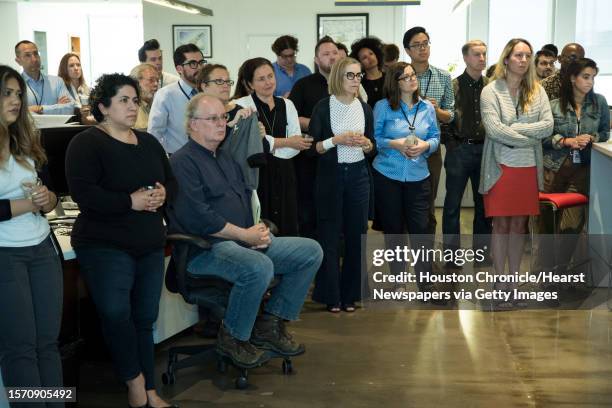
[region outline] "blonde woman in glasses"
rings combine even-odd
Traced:
[[[355,312],[355,303],[361,299],[361,235],[367,232],[369,207],[371,196],[371,176],[366,158],[376,153],[373,126],[373,116],[370,107],[356,98],[363,75],[360,63],[355,59],[348,57],[334,63],[328,81],[330,96],[319,101],[313,110],[308,132],[314,139],[314,147],[319,155],[315,191],[319,242],[324,250],[324,259],[315,281],[313,300],[327,305],[328,312],[337,313],[342,309],[348,312]],[[340,238],[344,236],[345,248],[341,271],[340,266]]]

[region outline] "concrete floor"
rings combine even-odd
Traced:
[[[200,407],[427,407],[496,408],[517,407],[612,407],[612,315],[604,304],[593,310],[528,310],[492,313],[468,310],[400,309],[360,309],[355,313],[330,314],[319,305],[307,301],[301,320],[288,326],[298,340],[306,344],[307,354],[294,359],[295,374],[288,376],[282,375],[281,360],[273,360],[263,367],[250,371],[248,390],[240,391],[234,388],[235,370],[231,369],[225,374],[217,374],[214,363],[179,371],[176,385],[158,387],[161,393],[183,408]],[[110,362],[89,363],[82,367],[82,384],[79,388],[79,406],[95,408],[125,406],[125,389],[115,380]],[[189,333],[183,333],[157,347],[157,377],[166,369],[165,349],[173,345],[209,342]],[[605,299],[605,290],[601,289],[599,295]]]

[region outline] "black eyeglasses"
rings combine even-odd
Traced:
[[[226,122],[229,120],[229,115],[230,114],[226,113],[225,114],[217,116],[216,115],[207,117],[194,117],[191,119],[197,120],[201,120],[212,121],[213,123]]]
[[[354,72],[346,72],[345,75],[345,77],[349,80],[357,79],[360,80],[365,76],[365,73],[361,72],[356,73]]]
[[[413,49],[428,49],[431,43],[430,41],[423,41],[425,42],[410,44],[408,48]]]
[[[204,81],[205,84],[214,83],[219,86],[226,85],[233,86],[235,81],[231,80],[216,79],[212,79],[210,80]]]
[[[207,62],[207,61],[203,59],[199,61],[197,61],[193,60],[185,62],[182,64],[181,65],[183,66],[188,65],[190,68],[195,69],[196,69],[205,65]]]

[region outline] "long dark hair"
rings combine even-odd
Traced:
[[[391,65],[387,70],[383,87],[383,96],[388,100],[392,110],[396,110],[400,108],[401,92],[399,84],[399,78],[403,75],[405,68],[412,65],[405,62],[398,62]],[[419,90],[418,87],[412,95],[412,102],[413,104],[417,102],[419,98]],[[413,66],[413,71],[415,72]]]
[[[0,146],[5,146],[8,138],[9,151],[5,152],[0,149],[0,168],[4,167],[4,165],[8,157],[7,153],[12,154],[16,162],[27,168],[31,168],[31,166],[27,161],[28,158],[34,160],[36,168],[40,168],[47,160],[46,155],[41,145],[39,132],[34,126],[28,108],[27,88],[25,82],[20,74],[11,67],[4,65],[0,65],[0,101],[2,101],[6,92],[7,81],[12,78],[18,82],[21,93],[21,105],[18,118],[15,122],[8,125],[0,115]]]
[[[249,84],[253,81],[255,70],[262,66],[267,65],[274,71],[273,65],[267,58],[257,57],[245,61],[241,66],[238,72],[238,78],[234,94],[231,99],[235,99],[250,95],[253,92]]]
[[[564,115],[567,114],[568,106],[570,106],[575,109],[577,108],[575,100],[572,79],[572,77],[577,77],[587,68],[591,68],[595,70],[597,75],[599,70],[596,64],[592,59],[586,58],[579,58],[569,64],[562,74],[561,78],[560,97],[560,104],[561,110]],[[595,102],[596,104],[596,99],[594,97]]]

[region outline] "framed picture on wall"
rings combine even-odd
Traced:
[[[185,44],[192,43],[198,46],[202,52],[204,58],[212,58],[212,25],[172,25],[173,35],[173,49]]]
[[[350,49],[350,45],[357,39],[367,36],[369,32],[369,13],[354,13],[352,14],[317,14],[317,40],[327,35],[331,37],[334,41],[342,43]]]

